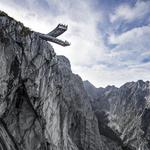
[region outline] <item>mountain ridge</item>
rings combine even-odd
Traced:
[[[98,111],[101,115],[102,111],[104,116],[107,124],[107,127],[110,127],[111,129],[119,134],[121,139],[126,143],[131,145],[132,146],[136,149],[144,150],[148,150],[150,148],[149,133],[150,124],[148,119],[150,115],[150,104],[150,99],[149,101],[150,95],[150,82],[148,81],[145,82],[141,80],[136,81],[138,82],[128,82],[123,85],[119,88],[112,87],[108,88],[103,88],[103,91],[99,90],[100,91],[97,90],[98,96],[93,97],[94,95],[90,92],[94,90],[89,90],[87,85],[87,81],[84,85],[84,86],[87,92],[93,99],[91,103],[93,110],[97,113]],[[96,89],[99,89],[93,86],[91,86]]]

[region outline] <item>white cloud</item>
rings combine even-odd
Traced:
[[[110,34],[109,38],[109,42],[112,44],[126,44],[131,42],[133,43],[130,43],[134,45],[133,49],[137,44],[139,49],[139,45],[142,45],[140,44],[145,45],[141,43],[144,43],[142,42],[149,43],[149,39],[148,39],[150,36],[150,26],[148,26],[150,25],[146,26],[134,28],[126,32],[119,35],[111,34]],[[148,48],[146,47],[144,46],[144,48]]]
[[[141,65],[142,61],[146,58],[150,56],[150,52],[149,54],[150,48],[150,41],[149,43],[150,35],[150,26],[145,26],[141,27],[135,28],[131,30],[126,32],[119,35],[115,35],[115,34],[110,35],[109,40],[110,44],[117,44],[117,45],[113,50],[112,48],[112,53],[115,53],[115,56],[119,63],[123,65],[129,66],[136,65]],[[139,78],[141,77],[140,75]]]
[[[145,26],[132,29],[126,32],[119,35],[115,35],[115,34],[110,35],[109,40],[110,43],[113,44],[117,44],[116,48],[114,49],[117,50],[128,51],[128,53],[130,49],[131,52],[137,52],[141,53],[141,54],[150,50],[150,41],[149,43],[150,35],[150,25],[146,26]]]
[[[128,22],[133,21],[137,19],[139,19],[146,15],[149,12],[150,8],[150,2],[148,1],[146,2],[142,1],[137,1],[137,3],[133,7],[127,4],[120,5],[115,11],[114,13],[110,15],[110,21],[113,22],[118,20],[119,19],[123,20],[128,21]]]

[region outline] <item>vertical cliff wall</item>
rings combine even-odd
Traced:
[[[122,150],[119,144],[101,135],[100,135],[97,118],[93,112],[90,102],[90,98],[85,91],[81,78],[71,72],[71,67],[68,59],[63,56],[56,56],[56,55],[51,45],[47,42],[41,39],[38,34],[23,26],[23,24],[6,15],[4,12],[0,12],[0,149],[9,150],[115,150]]]

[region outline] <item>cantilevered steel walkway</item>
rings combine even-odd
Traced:
[[[43,39],[44,40],[48,41],[53,42],[62,46],[68,46],[71,44],[67,41],[64,41],[57,38],[56,37],[60,36],[62,34],[66,31],[67,31],[68,26],[67,25],[59,24],[58,25],[58,26],[53,30],[47,34],[45,34],[39,33],[39,37]]]

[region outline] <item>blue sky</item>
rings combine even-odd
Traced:
[[[52,44],[57,54],[67,56],[71,62],[73,72],[80,75],[83,80],[88,80],[98,87],[101,86],[114,85],[119,86],[128,81],[135,81],[141,79],[146,80],[150,80],[150,0],[75,0],[77,1],[71,0],[0,0],[0,10],[4,11],[16,19],[22,22],[33,30],[40,32],[47,33],[59,23],[68,24],[69,28],[68,31],[61,36],[62,39],[66,39],[71,42],[71,46],[64,48],[55,44]]]

